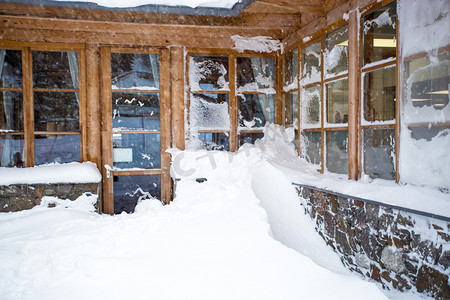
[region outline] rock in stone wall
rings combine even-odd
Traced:
[[[325,241],[341,256],[341,260],[349,269],[377,282],[387,289],[396,289],[402,291],[412,289],[437,299],[450,299],[449,277],[450,273],[450,223],[445,221],[414,214],[376,204],[366,202],[313,189],[309,187],[297,187],[298,193],[302,204],[307,212],[316,223],[316,229]]]

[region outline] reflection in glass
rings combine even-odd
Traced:
[[[411,127],[407,128],[409,129],[408,135],[409,133],[413,139],[417,141],[424,140],[428,141],[429,142],[433,140],[434,138],[438,137],[443,138],[447,136],[450,132],[450,126],[421,126],[417,127]],[[431,153],[426,153],[431,156],[433,154]]]
[[[364,173],[372,178],[379,178],[391,180],[395,178],[394,160],[395,154],[395,129],[365,129],[363,132],[363,146],[364,168]]]
[[[274,89],[275,85],[275,59],[272,57],[237,57],[237,82],[238,90],[242,92],[249,91],[261,91],[271,89],[271,93],[275,93]]]
[[[23,114],[23,105],[22,92],[0,91],[0,131],[24,131]]]
[[[159,54],[121,53],[111,53],[111,71],[112,89],[138,89],[136,88],[152,90],[153,89],[159,89]]]
[[[396,82],[396,67],[392,67],[374,71],[364,74],[363,88],[364,114],[364,120],[368,122],[395,120]]]
[[[34,114],[35,130],[38,131],[60,132],[79,131],[79,110],[78,93],[70,92],[34,92]]]
[[[330,75],[334,75],[348,70],[348,25],[345,25],[327,34],[325,38],[325,49],[324,62],[325,70],[326,74]]]
[[[283,85],[286,86],[290,85],[290,84],[295,82],[298,78],[298,48],[296,48],[284,54],[283,61]]]
[[[160,144],[160,134],[113,134],[113,164],[114,168],[122,168],[159,169],[161,165]]]
[[[189,120],[191,128],[195,128],[198,130],[230,130],[229,101],[229,94],[192,94],[190,100]]]
[[[246,143],[253,144],[258,140],[262,138],[263,138],[264,134],[261,132],[248,132],[244,133],[242,132],[238,134],[238,145],[239,147]]]
[[[273,123],[275,119],[275,95],[253,94],[248,94],[244,95],[238,95],[238,104],[239,126],[242,127],[252,128],[255,127],[261,127],[265,126],[266,122]]]
[[[198,137],[202,142],[203,140],[203,145],[205,146],[206,150],[220,150],[229,151],[229,135],[226,133],[199,133]]]
[[[79,74],[78,65],[78,52],[47,51],[32,51],[33,87],[36,88],[72,89],[78,89]]]
[[[339,80],[326,84],[326,93],[327,97],[326,101],[327,117],[327,122],[330,124],[348,123],[348,79],[342,79],[344,80]]]
[[[161,198],[161,175],[132,175],[130,176],[113,176],[114,204],[114,213],[119,214],[125,212],[129,213],[134,212],[136,205],[143,200],[157,199]]]
[[[56,162],[57,163],[65,163],[77,161],[80,161],[80,134],[73,134],[69,135],[35,135],[35,164],[39,165]]]
[[[21,50],[12,50],[0,49],[0,88],[21,88],[23,79],[22,74],[22,55]]]
[[[302,83],[304,84],[316,82],[321,80],[321,41],[318,41],[304,48],[303,49],[302,74]]]
[[[160,103],[159,94],[154,94],[138,93],[134,94],[130,93],[112,93],[112,110],[113,130],[116,131],[123,130],[121,131],[130,130],[160,130]]]
[[[225,56],[191,56],[189,63],[189,78],[191,91],[208,90],[229,90],[229,76],[228,72],[229,68],[229,58]]]
[[[25,167],[24,139],[23,135],[0,135],[0,167]]]
[[[321,131],[309,131],[307,132],[303,132],[301,136],[301,156],[303,157],[310,163],[318,165],[321,165]]]
[[[295,130],[295,136],[293,142],[296,150],[298,151],[299,135],[299,134],[298,130]]]
[[[294,125],[294,127],[297,127],[298,115],[298,92],[297,90],[284,94],[284,107],[285,125],[288,126]]]
[[[348,174],[348,131],[326,131],[326,169],[330,172],[342,174]]]
[[[320,109],[321,93],[321,89],[320,85],[316,86],[312,86],[302,90],[303,94],[301,98],[301,118],[302,126],[305,127],[320,126]]]

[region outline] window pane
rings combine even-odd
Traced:
[[[69,162],[80,161],[80,134],[73,134],[71,135],[35,135],[35,164],[38,165],[50,163],[54,162],[61,163],[65,163]]]
[[[128,213],[134,212],[136,205],[141,201],[154,198],[161,199],[161,182],[160,175],[134,175],[130,176],[113,176],[114,202],[114,213],[119,214],[124,211]]]
[[[298,72],[298,48],[294,48],[296,49],[290,51],[284,55],[283,66],[283,84],[285,87],[291,85],[293,82],[295,86],[292,88],[297,88]]]
[[[23,114],[23,105],[22,92],[16,92],[4,91],[0,93],[0,131],[24,131]]]
[[[229,90],[229,57],[213,56],[190,56],[189,73],[189,78],[191,91],[206,90]]]
[[[154,89],[159,89],[159,54],[153,54],[123,53],[111,53],[111,71],[112,89],[145,89],[149,90]]]
[[[240,92],[256,91],[273,94],[275,93],[275,59],[271,57],[237,57],[237,90]]]
[[[116,168],[130,168],[153,169],[159,169],[161,165],[160,148],[160,134],[113,134],[113,166]]]
[[[326,131],[326,166],[327,170],[334,173],[347,174],[348,172],[348,131]]]
[[[266,122],[273,123],[275,119],[275,95],[251,94],[247,94],[245,95],[238,95],[238,104],[239,126],[248,128],[261,127],[265,126]]]
[[[34,88],[47,88],[70,89],[78,89],[79,72],[78,67],[78,53],[74,52],[48,51],[32,51],[33,77],[33,84]]]
[[[315,132],[303,132],[301,136],[301,156],[305,158],[309,162],[317,165],[321,165],[321,131]]]
[[[238,138],[238,145],[239,147],[246,143],[254,144],[256,141],[262,138],[263,138],[264,134],[261,132],[253,132],[249,133],[239,133]]]
[[[24,137],[21,135],[0,135],[0,167],[25,167]]]
[[[328,75],[336,75],[340,73],[348,70],[348,25],[345,25],[327,34],[325,40],[325,51],[324,55],[325,73]]]
[[[302,96],[300,100],[301,106],[301,128],[307,128],[320,126],[320,112],[321,90],[321,85],[317,86],[313,86],[302,90]]]
[[[327,123],[331,124],[348,123],[348,79],[343,79],[326,84],[327,102],[326,100],[327,112]]]
[[[363,140],[364,173],[368,175],[372,178],[379,178],[391,180],[395,178],[394,160],[395,156],[395,129],[367,129],[363,131]]]
[[[364,16],[363,21],[363,61],[364,65],[373,62],[379,61],[384,59],[396,57],[396,22],[397,18],[396,7],[396,2],[392,2],[392,3],[376,10],[375,11]]]
[[[396,70],[395,66],[390,68],[378,70],[364,74],[363,92],[364,96],[364,120],[368,122],[395,120],[396,82]]]
[[[229,102],[229,94],[191,94],[189,117],[191,128],[195,128],[197,130],[230,130]]]
[[[150,94],[138,93],[134,94],[130,93],[112,93],[112,109],[113,129],[114,131],[127,130],[160,130],[160,103],[159,94]]]
[[[204,145],[207,150],[222,150],[229,151],[229,135],[226,133],[199,133],[199,134],[198,138],[202,141]]]
[[[297,124],[298,118],[298,91],[294,91],[284,94],[284,105],[285,121],[285,125],[287,126],[294,125],[295,128],[299,125]]]
[[[76,131],[80,131],[79,122],[79,106],[78,93],[70,92],[34,92],[34,114],[35,130],[38,131],[61,132]]]
[[[302,73],[302,78],[301,83],[304,85],[310,83],[317,82],[321,80],[321,41],[312,44],[308,46],[303,49]]]
[[[0,87],[5,88],[18,88],[22,87],[22,83],[23,79],[22,74],[22,55],[21,50],[12,50],[0,49]]]
[[[295,136],[293,142],[296,150],[298,151],[299,134],[298,130],[295,130]]]

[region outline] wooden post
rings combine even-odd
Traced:
[[[171,86],[172,108],[172,134],[173,146],[181,150],[185,150],[185,117],[184,112],[185,108],[184,99],[185,88],[184,75],[185,66],[184,57],[184,48],[180,47],[171,47],[170,51],[171,61]]]
[[[283,85],[282,79],[283,75],[282,72],[283,68],[282,63],[283,65],[283,56],[279,53],[275,59],[275,71],[276,69],[275,76],[276,95],[275,102],[275,123],[281,125],[285,124],[284,123],[283,116]]]
[[[229,147],[231,152],[237,151],[238,147],[238,121],[237,117],[238,113],[238,102],[236,94],[236,62],[237,60],[236,55],[229,55],[229,84],[230,88],[229,101],[230,106],[229,110],[230,116],[230,126],[231,124],[230,140],[229,138],[230,143]]]
[[[31,49],[28,47],[24,47],[22,52],[23,58],[23,97],[24,109],[24,128],[25,136],[24,134],[25,156],[25,166],[30,167],[34,166],[35,162],[34,139],[34,111],[32,85],[32,64]]]

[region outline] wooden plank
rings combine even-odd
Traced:
[[[111,172],[112,176],[124,176],[143,175],[160,175],[162,174],[162,170],[160,169],[148,169],[144,170],[112,170]]]
[[[185,107],[185,84],[184,80],[185,66],[185,59],[184,48],[180,47],[171,47],[170,51],[171,57],[171,86],[172,108],[172,134],[173,146],[181,150],[185,150],[185,117],[184,113]]]
[[[231,133],[229,138],[229,142],[230,152],[234,152],[238,150],[238,139],[237,134],[238,120],[237,115],[238,117],[238,102],[236,94],[236,68],[237,60],[236,55],[229,55],[229,74],[230,78],[229,79],[230,93],[229,98],[230,108],[229,113],[230,111],[230,117]]]
[[[306,13],[323,14],[325,11],[325,7],[321,3],[317,4],[318,1],[304,1],[294,0],[290,1],[282,0],[258,0],[249,5],[244,11],[246,13],[277,13],[281,14],[285,13],[288,14],[295,13],[299,14]]]
[[[23,100],[24,122],[24,130],[25,134],[24,136],[25,158],[25,166],[30,167],[34,166],[35,160],[35,153],[34,149],[35,145],[34,140],[34,111],[33,106],[32,77],[32,64],[31,49],[25,46],[22,50],[22,61],[23,83]]]

